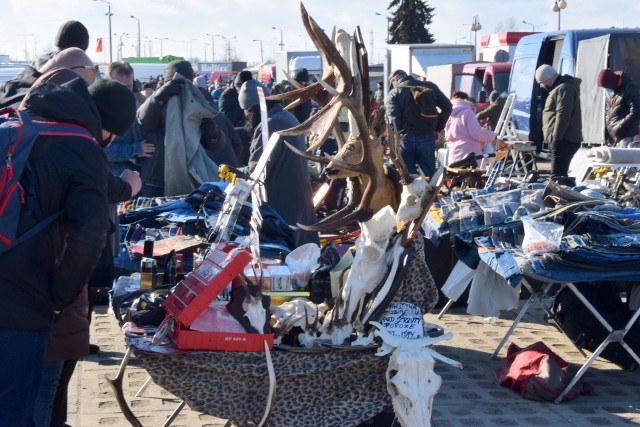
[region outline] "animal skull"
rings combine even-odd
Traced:
[[[372,292],[383,279],[387,266],[385,258],[385,253],[394,224],[394,214],[392,208],[388,206],[381,210],[369,221],[361,223],[361,234],[356,243],[356,252],[348,279],[342,291],[342,300],[346,302],[346,319],[352,319],[357,307],[364,297]]]
[[[422,201],[427,193],[433,190],[427,181],[422,177],[418,177],[409,184],[403,186],[400,204],[396,216],[396,223],[397,231],[401,232],[407,224],[418,218],[421,214],[423,209]]]
[[[435,361],[427,349],[409,345],[401,345],[391,355],[386,373],[387,389],[392,398],[393,407],[397,418],[403,427],[422,426],[430,426],[433,399],[441,387],[441,377],[433,371]]]
[[[390,334],[379,322],[369,322],[379,330],[374,333],[383,339],[383,343],[376,355],[385,355],[392,352],[386,374],[387,382],[387,389],[392,398],[392,402],[395,414],[403,427],[423,426],[430,427],[433,400],[441,385],[441,377],[434,372],[435,358],[439,359],[455,366],[462,368],[460,363],[442,356],[430,347],[434,342],[446,339],[451,339],[452,335],[449,333],[436,338],[424,338],[412,340],[404,339]]]

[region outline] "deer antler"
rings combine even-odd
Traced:
[[[389,158],[396,167],[400,175],[400,183],[403,185],[408,185],[412,183],[414,179],[411,176],[405,163],[401,155],[399,147],[399,135],[396,127],[394,121],[390,121],[387,124],[388,134]]]

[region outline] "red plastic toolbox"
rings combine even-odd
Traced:
[[[201,265],[176,286],[165,302],[166,311],[174,316],[175,324],[169,334],[180,349],[193,349],[239,351],[264,351],[264,343],[265,339],[271,349],[273,345],[273,334],[246,334],[236,333],[192,331],[188,327],[219,294],[251,261],[251,256],[248,250],[237,248],[232,245],[221,245],[217,248],[211,250]]]

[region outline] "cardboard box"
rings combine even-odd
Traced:
[[[271,291],[293,291],[291,280],[291,276],[292,274],[288,266],[269,266],[268,269],[270,276],[270,287]]]
[[[165,302],[166,311],[174,316],[175,326],[170,330],[169,335],[180,349],[237,351],[264,351],[264,340],[268,343],[270,350],[273,345],[273,334],[244,334],[220,332],[212,332],[190,331],[189,326],[198,316],[243,269],[251,260],[251,255],[247,250],[236,248],[232,245],[221,245],[217,248],[211,250],[201,265],[176,286]]]

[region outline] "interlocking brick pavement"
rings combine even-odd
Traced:
[[[494,324],[487,323],[481,317],[465,314],[464,308],[453,308],[440,320],[430,313],[425,321],[439,324],[454,335],[453,340],[436,343],[435,347],[441,354],[461,362],[464,367],[463,371],[437,361],[435,370],[442,378],[442,386],[434,401],[432,423],[434,427],[465,426],[608,426],[640,424],[640,372],[625,372],[607,361],[596,361],[583,378],[594,386],[596,394],[592,396],[581,396],[574,400],[559,405],[522,399],[518,394],[495,383],[494,372],[504,363],[505,347],[496,361],[489,357],[512,322],[513,314],[508,313]],[[115,319],[106,313],[106,307],[97,307],[92,324],[92,342],[100,345],[102,351],[97,355],[87,357],[79,363],[70,384],[68,424],[77,427],[108,426],[128,426],[104,377],[114,378],[126,349]],[[147,373],[133,356],[125,373],[124,386],[125,395],[131,407],[144,426],[162,426],[181,400],[152,383],[140,398],[134,396],[147,378]],[[544,322],[541,310],[530,309],[531,315],[526,315],[510,341],[522,347],[541,340],[576,368],[586,360],[572,345],[570,341],[552,326]],[[193,427],[197,426],[218,427],[225,425],[225,420],[202,414],[185,407],[171,425],[178,427]]]

